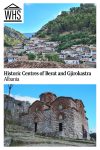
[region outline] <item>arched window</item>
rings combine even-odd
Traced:
[[[63,106],[61,104],[58,106],[59,110],[62,110],[63,108]]]
[[[62,121],[63,117],[60,113],[59,118],[60,121],[61,119]]]
[[[37,106],[35,110],[37,113],[39,110],[39,108]]]

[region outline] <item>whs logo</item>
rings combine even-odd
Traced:
[[[22,9],[13,3],[12,4],[8,6],[5,8],[4,7],[5,17],[4,22],[22,22]]]

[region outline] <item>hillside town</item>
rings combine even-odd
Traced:
[[[71,66],[69,68],[72,66],[76,66],[76,68],[82,68],[78,66],[84,65],[84,67],[91,68],[95,68],[96,66],[96,46],[94,45],[73,45],[73,46],[66,49],[64,49],[59,52],[57,51],[57,47],[60,43],[57,41],[48,41],[45,39],[40,38],[36,37],[33,37],[29,39],[25,39],[22,44],[18,44],[15,46],[9,47],[5,47],[4,52],[4,61],[5,67],[8,67],[9,69],[9,65],[13,65],[13,63],[17,63],[25,61],[28,62],[32,61],[33,62],[47,62],[51,61],[54,62],[54,61],[58,63],[58,64],[61,63],[65,64],[67,67],[67,65]],[[54,56],[57,58],[57,62],[56,60],[50,60],[49,57],[50,55]],[[52,66],[51,67],[52,69]]]

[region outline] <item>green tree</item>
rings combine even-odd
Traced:
[[[54,61],[59,62],[60,60],[58,54],[57,54],[51,53],[53,54],[46,54],[45,56],[48,60],[49,61]]]
[[[80,7],[76,7],[70,8],[70,12],[64,11],[63,10],[61,14],[57,16],[57,18],[49,22],[41,28],[42,29],[37,32],[37,35],[41,35],[41,34],[45,33],[45,37],[47,35],[51,36],[59,34],[62,34],[64,32],[74,32],[81,31],[81,32],[83,31],[90,32],[95,34],[96,26],[96,8],[94,4],[81,4]]]
[[[35,54],[31,53],[28,54],[28,59],[31,60],[35,60],[36,56]]]

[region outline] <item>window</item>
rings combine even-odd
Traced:
[[[59,108],[60,111],[61,109],[62,111],[63,107],[60,103]]]
[[[63,117],[60,113],[59,118],[60,121],[61,119],[62,121]]]
[[[38,109],[38,108],[35,109],[37,113]]]
[[[39,112],[40,110],[39,106],[38,108],[37,106],[35,109],[36,112]]]
[[[62,131],[62,123],[59,123],[59,131]]]

